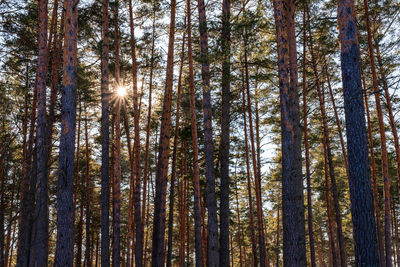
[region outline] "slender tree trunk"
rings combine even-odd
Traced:
[[[253,187],[251,179],[250,166],[249,158],[248,135],[247,130],[246,107],[245,88],[244,74],[242,70],[242,105],[243,117],[245,137],[245,145],[246,163],[246,167],[247,185],[249,201],[250,223],[251,238],[252,248],[253,264],[254,266],[258,266],[257,261],[257,256],[256,241],[254,227],[254,218],[253,220],[254,213],[253,206],[252,189]]]
[[[230,39],[231,35],[230,14],[231,0],[222,0],[222,27],[221,38],[222,42],[221,46],[222,52],[222,72],[221,85],[222,91],[221,114],[221,132],[220,153],[221,175],[220,198],[220,266],[229,267],[229,257],[230,253],[229,248],[229,194],[230,190],[229,185],[230,181],[229,172],[230,138],[230,77],[230,64],[231,44]]]
[[[264,235],[263,214],[260,179],[258,171],[258,166],[256,156],[256,149],[254,139],[254,133],[251,103],[250,88],[249,73],[248,69],[247,50],[247,41],[245,39],[245,50],[244,57],[245,73],[246,85],[247,105],[247,109],[249,120],[249,126],[251,149],[251,154],[253,166],[253,171],[254,175],[256,196],[257,212],[258,236],[259,244],[260,262],[260,266],[266,266],[265,236]],[[245,38],[247,39],[247,31],[245,33]]]
[[[143,194],[142,217],[142,221],[146,220],[145,219],[146,199],[146,194],[147,182],[149,174],[149,156],[150,136],[151,124],[152,102],[153,76],[154,67],[154,63],[155,57],[154,59],[155,40],[156,36],[155,35],[156,26],[155,15],[155,9],[153,6],[153,11],[152,34],[152,40],[150,68],[149,88],[148,97],[148,108],[147,119],[146,130],[145,153],[145,159],[143,175],[144,179],[143,180]]]
[[[356,266],[378,266],[379,262],[376,235],[376,231],[373,210],[373,200],[371,187],[368,157],[367,139],[365,127],[365,116],[362,98],[362,91],[359,53],[357,32],[355,21],[355,9],[353,0],[338,0],[338,18],[339,38],[341,54],[341,63],[346,123],[347,146],[349,169],[349,181],[352,217],[353,221],[353,230],[355,253],[355,260]]]
[[[383,66],[380,50],[379,42],[378,42],[376,37],[374,35],[374,39],[376,51],[376,55],[378,63],[378,70],[381,77],[382,84],[384,89],[387,108],[389,115],[389,121],[393,137],[394,144],[396,156],[397,168],[398,181],[399,187],[400,185],[400,146],[398,134],[395,120],[393,112],[390,94],[386,76]]]
[[[161,266],[164,261],[164,249],[163,251],[165,232],[165,217],[166,195],[166,185],[168,172],[169,148],[170,141],[171,123],[172,88],[173,78],[173,57],[175,29],[175,18],[176,0],[171,0],[170,32],[169,37],[166,82],[164,95],[163,108],[161,122],[160,136],[158,152],[158,162],[156,174],[156,191],[154,212],[153,231],[152,258],[152,266],[154,267]]]
[[[276,246],[277,247],[276,254],[276,267],[279,267],[280,259],[280,208],[278,205],[277,210],[277,225]]]
[[[312,197],[311,186],[310,156],[309,153],[308,130],[308,121],[307,98],[306,70],[306,38],[307,40],[306,31],[306,11],[308,7],[306,7],[303,12],[303,48],[303,63],[302,76],[303,94],[302,92],[303,100],[303,108],[304,138],[305,154],[306,172],[307,194],[307,212],[308,230],[309,238],[310,254],[311,266],[316,267],[315,250],[313,227]]]
[[[37,101],[37,93],[38,89],[36,81],[37,81],[37,73],[36,78],[33,95],[32,105],[30,115],[30,124],[28,144],[24,165],[25,176],[23,178],[23,192],[21,198],[21,210],[18,241],[17,261],[17,265],[24,267],[29,265],[30,249],[32,229],[34,206],[35,206],[34,199],[34,190],[36,182],[36,178],[33,174],[33,157],[34,151],[33,147],[34,139],[35,125]],[[29,81],[27,78],[27,86],[29,89]]]
[[[179,262],[178,266],[180,267],[184,267],[184,256],[185,250],[184,252],[185,244],[185,219],[186,205],[184,195],[184,189],[185,191],[183,176],[184,178],[183,165],[183,161],[182,159],[180,163],[181,175],[181,179],[179,182],[178,192],[179,210],[180,217],[179,218],[179,234],[180,238],[179,253]],[[183,150],[181,145],[181,154]]]
[[[49,112],[47,118],[47,124],[46,141],[48,145],[47,149],[48,153],[48,165],[50,165],[52,146],[53,128],[54,130],[55,112],[57,99],[57,95],[60,84],[59,83],[60,77],[59,73],[60,73],[62,53],[63,41],[63,27],[64,21],[65,11],[63,10],[60,22],[60,29],[57,35],[57,30],[50,30],[52,32],[54,31],[54,40],[52,46],[52,52],[51,81],[51,91],[49,107]],[[52,21],[52,28],[57,26],[53,24],[57,16],[58,4],[58,0],[55,0],[54,3]],[[48,168],[47,177],[49,176],[50,167]],[[51,43],[49,40],[49,46]]]
[[[137,86],[137,77],[136,56],[135,45],[134,28],[133,13],[132,4],[132,0],[130,0],[129,3],[130,31],[131,37],[130,41],[131,49],[132,68],[133,86],[133,94],[134,116],[134,151],[133,155],[134,159],[135,188],[134,198],[134,202],[135,210],[134,208],[135,231],[136,240],[135,245],[135,267],[141,267],[143,263],[143,233],[141,211],[141,202],[140,198],[141,194],[140,163],[141,158],[140,155],[139,115],[138,93]]]
[[[14,200],[15,196],[14,191],[12,191],[11,196],[11,202],[9,216],[9,222],[7,234],[5,242],[4,257],[4,267],[8,267],[10,247],[10,245],[12,246],[11,240],[11,236],[14,235],[13,227],[14,223],[13,213],[14,207]],[[17,207],[18,209],[18,205],[17,203]],[[1,263],[0,265],[1,267]]]
[[[74,209],[78,210],[77,199],[79,194],[81,198],[80,205],[79,214],[74,214],[74,219],[79,215],[79,219],[77,227],[78,229],[78,233],[75,239],[75,244],[77,251],[75,261],[75,266],[79,267],[81,266],[82,250],[82,243],[83,221],[83,191],[81,187],[81,181],[79,180],[80,158],[80,147],[81,125],[81,116],[82,110],[81,103],[79,103],[78,123],[76,147],[75,160],[76,161],[74,173],[74,188],[73,205]]]
[[[41,0],[39,3],[39,13],[38,58],[37,81],[38,93],[37,98],[38,112],[36,133],[37,157],[37,174],[36,197],[36,205],[34,225],[34,231],[32,234],[31,254],[29,266],[47,266],[48,248],[48,196],[47,188],[48,184],[47,173],[47,149],[46,134],[46,88],[48,57],[48,43],[47,36],[48,32],[47,28],[48,20],[48,0]]]
[[[336,183],[335,173],[333,164],[329,133],[327,120],[326,116],[325,105],[324,89],[321,85],[320,78],[318,72],[317,63],[313,47],[313,41],[312,36],[311,29],[309,29],[309,45],[310,49],[312,66],[315,78],[319,101],[323,126],[323,141],[328,163],[329,174],[331,185],[329,189],[332,193],[335,213],[336,226],[339,251],[340,259],[340,267],[346,267],[346,258],[344,248],[344,244],[342,228],[342,221],[340,208],[337,190]]]
[[[177,90],[177,98],[175,118],[174,141],[173,141],[172,168],[170,190],[169,206],[168,227],[167,259],[166,263],[167,267],[171,267],[172,253],[172,239],[173,223],[174,211],[175,189],[176,169],[178,138],[179,133],[180,115],[180,108],[181,88],[182,76],[184,57],[184,53],[185,33],[183,33],[182,42],[181,58]]]
[[[124,108],[124,126],[126,134],[127,142],[127,146],[129,158],[130,172],[129,192],[128,215],[128,233],[127,248],[127,252],[126,261],[127,267],[130,267],[132,258],[131,255],[131,248],[133,247],[133,243],[134,238],[133,233],[134,228],[133,225],[133,207],[134,173],[134,163],[133,152],[131,142],[131,138],[129,125],[128,112],[126,105],[126,102],[123,102]]]
[[[384,185],[384,191],[385,229],[385,258],[386,266],[388,267],[392,266],[392,262],[391,239],[391,235],[390,231],[391,227],[390,204],[390,182],[388,160],[386,142],[385,128],[384,123],[382,109],[380,99],[380,95],[377,78],[375,62],[374,53],[374,49],[372,41],[372,35],[370,25],[369,13],[368,8],[368,2],[364,0],[364,7],[366,19],[367,26],[367,30],[369,53],[369,57],[371,68],[372,77],[377,113],[378,121],[380,133],[380,139],[382,163],[382,173]]]
[[[394,204],[394,200],[392,196],[392,219],[393,223],[392,224],[394,228],[395,244],[395,261],[396,259],[398,260],[394,262],[397,267],[399,263],[399,240],[398,225],[397,221],[396,208]],[[397,262],[397,265],[396,264]]]
[[[120,217],[121,205],[121,142],[120,115],[123,98],[117,95],[115,97],[114,109],[115,115],[115,125],[114,148],[113,153],[114,157],[113,168],[113,229],[112,264],[113,267],[119,267],[121,259],[121,246],[120,242],[121,234],[121,221]],[[120,83],[120,59],[119,52],[120,54],[119,43],[119,0],[115,1],[115,25],[115,38],[114,42],[115,56],[115,94],[121,84]]]
[[[194,199],[194,212],[195,234],[195,259],[196,267],[203,267],[202,245],[201,226],[202,226],[201,219],[201,202],[199,178],[200,178],[198,156],[198,140],[197,129],[196,108],[195,103],[194,72],[193,68],[192,47],[191,24],[191,9],[190,0],[186,0],[187,20],[188,51],[189,71],[190,104],[191,118],[192,147],[193,151],[193,177]]]
[[[2,147],[0,150],[0,267],[4,267],[5,265],[5,209],[6,211],[5,202],[5,182],[6,178],[5,173],[5,157],[6,157],[5,153],[6,147],[4,138],[3,137],[1,141]],[[5,124],[4,119],[2,125],[3,127],[2,132],[5,132]]]
[[[291,0],[274,0],[274,7],[278,54],[278,58],[281,116],[282,146],[282,208],[283,230],[283,250],[284,266],[306,266],[305,230],[304,211],[304,203],[301,158],[301,141],[299,107],[297,63],[294,17],[294,2]]]
[[[78,1],[74,0],[68,0],[64,2],[65,15],[64,38],[65,42],[63,60],[64,64],[63,77],[62,100],[62,119],[60,141],[59,164],[59,171],[57,191],[57,240],[56,249],[55,266],[73,266],[73,249],[74,237],[73,220],[74,216],[73,207],[73,190],[74,168],[74,154],[76,115],[76,100],[77,78],[77,28],[78,24],[77,15],[77,7]],[[44,266],[39,264],[38,266]]]
[[[239,252],[239,261],[240,267],[244,266],[243,265],[243,257],[244,251],[243,253],[242,237],[241,226],[240,213],[239,206],[239,202],[237,186],[236,184],[235,190],[236,204],[237,219],[238,227],[238,234]]]
[[[207,22],[205,6],[204,0],[198,0],[199,25],[200,39],[200,53],[202,68],[203,106],[204,143],[206,176],[207,183],[206,184],[207,191],[208,231],[208,236],[207,251],[208,259],[207,266],[219,266],[218,243],[218,231],[217,208],[215,189],[214,153],[214,145],[212,129],[212,108],[210,90],[210,75],[208,55],[208,43]]]
[[[91,267],[92,263],[92,253],[91,232],[90,224],[91,218],[91,214],[90,205],[91,197],[90,176],[90,172],[89,174],[90,168],[89,144],[88,131],[88,113],[85,107],[85,152],[86,160],[85,187],[86,193],[85,200],[85,213],[86,221],[85,226],[86,236],[85,251],[86,267]]]

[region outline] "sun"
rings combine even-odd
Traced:
[[[127,88],[124,86],[118,86],[117,91],[117,95],[122,98],[126,96],[127,92]]]

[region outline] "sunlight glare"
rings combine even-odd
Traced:
[[[117,93],[119,97],[125,97],[127,93],[127,88],[123,86],[119,86],[117,89]]]

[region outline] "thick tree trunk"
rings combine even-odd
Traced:
[[[373,201],[369,169],[367,139],[365,127],[365,116],[362,95],[360,64],[357,31],[355,21],[355,9],[353,0],[338,0],[338,18],[339,38],[341,54],[341,63],[346,123],[347,146],[349,167],[349,181],[354,240],[355,260],[356,266],[378,266],[379,262],[376,236],[376,232],[373,209]]]
[[[187,20],[188,51],[189,73],[190,102],[191,120],[192,145],[193,153],[193,178],[194,200],[194,213],[195,235],[195,261],[196,267],[203,267],[202,245],[201,226],[202,228],[201,215],[201,196],[199,180],[200,178],[199,166],[198,153],[198,145],[197,124],[196,113],[194,79],[193,61],[192,54],[192,47],[191,24],[191,9],[190,0],[186,0]]]
[[[220,207],[220,266],[229,267],[230,263],[229,258],[230,253],[229,248],[229,195],[230,190],[229,186],[230,180],[229,174],[230,144],[230,79],[230,63],[231,45],[230,38],[231,34],[230,15],[231,0],[223,0],[222,5],[222,27],[221,38],[222,42],[221,46],[222,52],[222,74],[221,83],[222,91],[221,114],[221,132],[220,153],[219,157],[221,166]]]
[[[102,147],[101,157],[102,161],[101,168],[101,266],[110,266],[110,249],[109,224],[110,226],[109,217],[109,207],[110,203],[109,188],[110,181],[109,168],[109,147],[110,143],[109,138],[109,105],[109,69],[108,65],[109,53],[109,14],[108,16],[109,0],[102,0],[102,43],[101,66],[101,94],[102,106],[101,125]]]
[[[74,216],[73,197],[74,163],[75,129],[76,123],[76,100],[77,78],[77,28],[78,24],[77,15],[77,7],[78,1],[74,0],[68,0],[64,2],[65,15],[64,36],[63,77],[62,98],[62,119],[60,141],[59,164],[59,170],[57,192],[57,240],[56,249],[55,266],[73,266],[74,246],[74,237],[73,220]],[[39,264],[38,266],[44,266]]]
[[[208,55],[208,43],[207,22],[205,6],[204,0],[198,0],[199,25],[200,39],[200,58],[201,63],[203,95],[203,113],[205,162],[207,197],[208,225],[207,223],[208,230],[207,251],[208,259],[207,266],[219,266],[218,241],[218,231],[217,208],[215,189],[214,151],[214,145],[212,129],[212,108],[210,90],[210,75]]]
[[[315,250],[315,246],[313,228],[313,220],[312,201],[311,182],[310,159],[309,151],[308,132],[308,121],[307,98],[306,70],[306,41],[307,37],[306,32],[307,27],[306,26],[306,12],[308,8],[306,7],[303,12],[303,56],[302,77],[303,93],[302,91],[303,101],[303,113],[304,135],[305,156],[306,170],[307,198],[307,210],[308,232],[309,236],[310,256],[311,266],[316,267]]]
[[[185,31],[182,38],[182,47],[181,54],[179,75],[177,89],[177,94],[175,120],[174,139],[173,144],[172,167],[170,190],[169,206],[168,229],[167,254],[167,261],[166,263],[167,267],[171,267],[172,253],[172,238],[173,224],[174,210],[175,190],[176,168],[178,139],[180,119],[180,105],[181,91],[182,77],[184,57]]]
[[[282,209],[283,231],[283,250],[284,266],[306,266],[305,230],[304,211],[304,203],[301,158],[301,141],[300,124],[297,67],[296,44],[294,28],[294,2],[291,0],[274,0],[274,7],[278,54],[278,58],[281,116],[282,146]]]
[[[152,266],[155,267],[161,266],[164,262],[164,250],[165,224],[166,189],[168,170],[169,152],[171,125],[172,88],[173,78],[174,39],[175,33],[175,22],[176,0],[171,0],[170,32],[169,37],[166,81],[162,114],[158,153],[158,162],[156,174],[156,189],[154,213],[153,230],[152,257]]]

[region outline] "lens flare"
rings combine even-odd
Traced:
[[[117,89],[117,93],[120,98],[121,96],[121,98],[126,96],[127,92],[127,91],[126,87],[122,86],[119,86]]]

